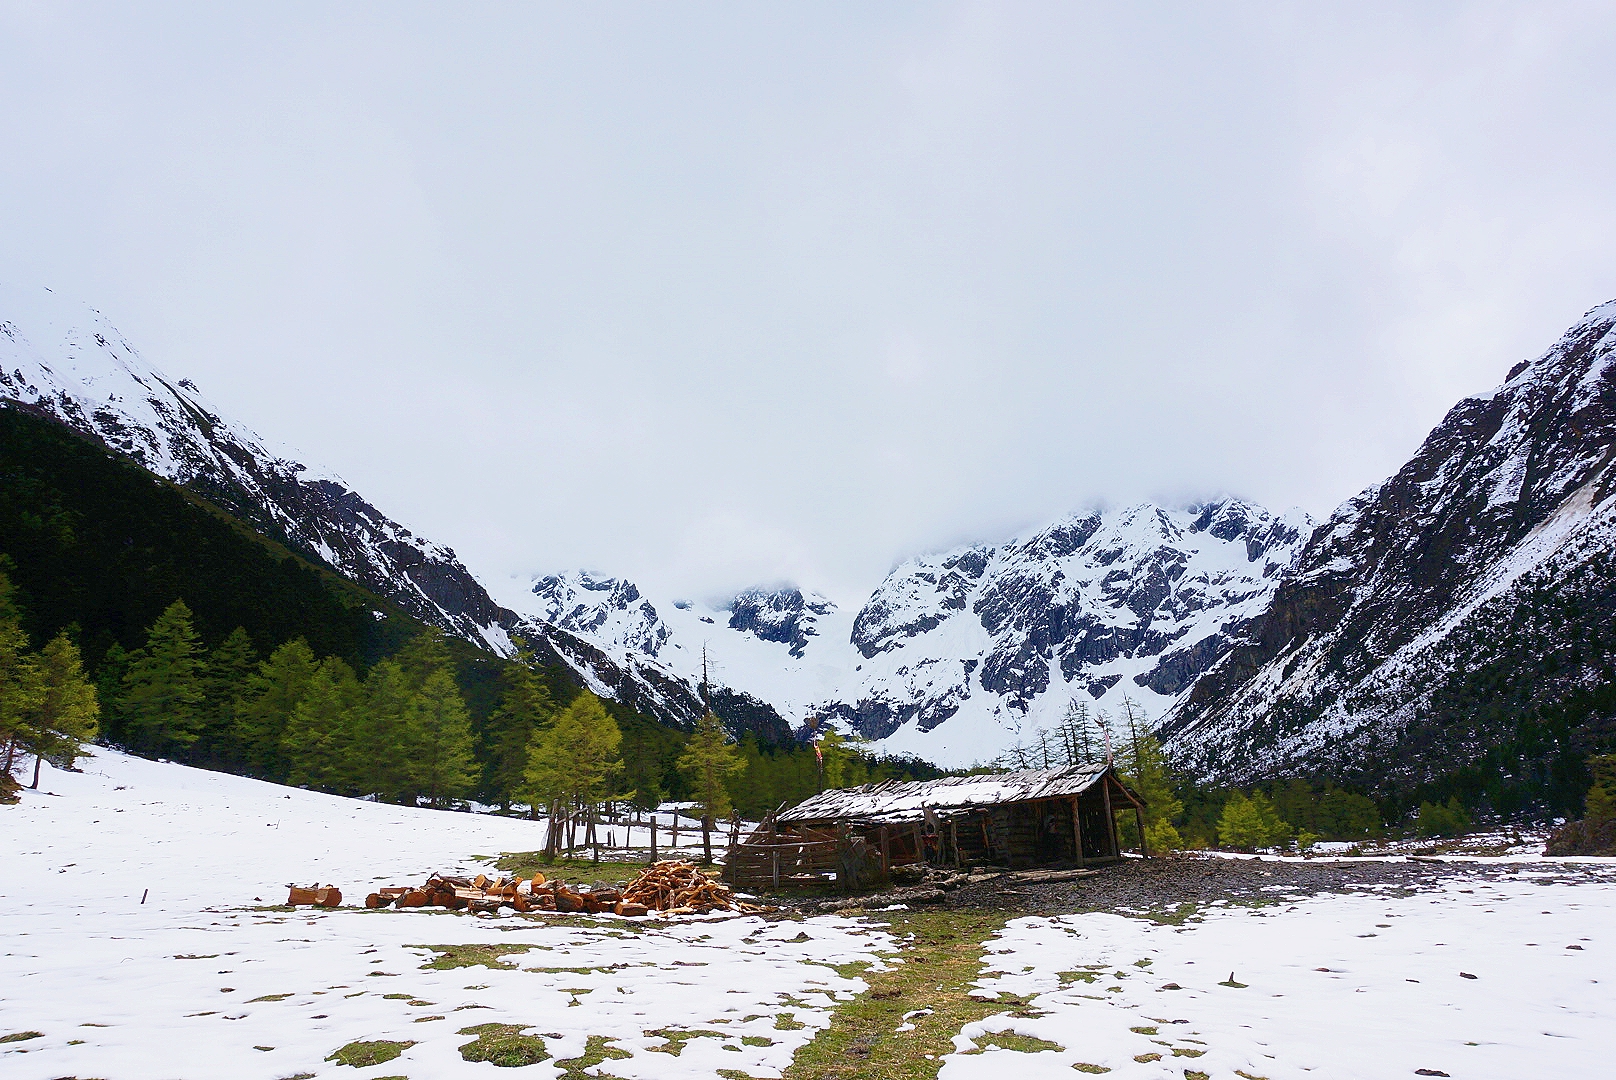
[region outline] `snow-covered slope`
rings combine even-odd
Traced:
[[[1489,776],[1548,768],[1557,743],[1578,756],[1604,737],[1580,720],[1554,710],[1611,682],[1616,582],[1616,301],[1589,311],[1546,354],[1516,366],[1497,390],[1458,402],[1399,473],[1343,504],[1303,549],[1295,575],[1277,591],[1270,607],[1176,708],[1164,729],[1176,758],[1202,772],[1235,780],[1289,772],[1361,773],[1368,783],[1398,774],[1412,783],[1473,764],[1504,743],[1524,739],[1518,724],[1563,726],[1541,728],[1541,747],[1485,767]]]
[[[326,562],[342,574],[395,601],[416,617],[500,651],[509,647],[500,623],[509,619],[448,548],[427,541],[381,513],[334,475],[306,466],[214,408],[189,380],[169,378],[144,359],[104,316],[85,305],[63,299],[47,289],[0,285],[0,397],[58,420],[131,457],[154,472],[194,490],[295,549]]]
[[[1152,717],[1223,652],[1231,628],[1261,611],[1312,525],[1303,514],[1280,517],[1237,499],[1174,512],[1151,506],[1078,514],[997,546],[979,546],[911,560],[895,569],[856,613],[792,586],[752,589],[719,604],[652,602],[630,582],[588,573],[557,574],[536,581],[531,601],[514,605],[591,643],[621,665],[660,669],[687,683],[700,681],[705,658],[710,681],[769,703],[787,723],[835,721],[889,750],[955,765],[991,759],[1038,727],[1055,725],[1075,696],[1112,708],[1127,694]]]
[[[425,1078],[488,1077],[493,1065],[461,1057],[468,1025],[513,1024],[542,1039],[546,1054],[581,1076],[604,1040],[612,1044],[611,1074],[635,1080],[714,1078],[729,1068],[751,1076],[779,1075],[796,1050],[829,1024],[835,1002],[867,985],[840,966],[863,960],[879,969],[893,939],[876,929],[834,915],[776,925],[756,916],[579,923],[550,915],[483,917],[421,909],[364,909],[365,894],[381,885],[420,882],[427,874],[492,872],[488,859],[541,846],[545,822],[362,802],[98,750],[76,774],[45,767],[41,791],[23,791],[21,805],[0,807],[0,902],[7,919],[0,974],[0,1066],[6,1080],[47,1080],[68,1076],[153,1080],[228,1077],[234,1080],[399,1075]],[[345,895],[339,909],[280,909],[288,884],[335,883]],[[330,1057],[340,1046],[360,1041],[394,1041],[403,1056],[361,1071]],[[488,949],[489,963],[469,969],[441,965],[442,951],[422,942]],[[673,1028],[693,1029],[680,1046],[661,1033]],[[546,1062],[536,1075],[567,1075]]]

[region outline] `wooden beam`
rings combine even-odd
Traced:
[[[1076,862],[1081,869],[1085,864],[1085,857],[1083,849],[1082,831],[1080,817],[1080,796],[1072,796],[1072,816],[1074,832],[1074,841],[1076,849]]]
[[[1102,785],[1109,846],[1108,854],[1115,856],[1120,854],[1116,827],[1110,794],[1110,774],[1106,773],[1106,781]]]
[[[1143,820],[1142,811],[1136,806],[1134,809],[1134,814],[1139,837],[1141,856],[1148,858],[1149,854],[1144,825]]]

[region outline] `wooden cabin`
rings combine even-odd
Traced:
[[[1033,770],[908,782],[892,781],[820,793],[764,822],[752,835],[729,849],[725,876],[737,884],[758,887],[826,883],[832,875],[845,880],[857,867],[877,860],[883,873],[892,867],[920,863],[939,866],[992,865],[1016,869],[1036,867],[1082,867],[1120,859],[1116,813],[1131,812],[1137,817],[1143,855],[1142,802],[1105,763],[1050,770]]]

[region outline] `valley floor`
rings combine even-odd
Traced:
[[[484,866],[472,857],[538,847],[540,823],[360,803],[101,751],[78,773],[48,772],[41,790],[0,814],[0,1072],[9,1078],[354,1077],[499,1076],[481,1050],[543,1059],[512,1076],[773,1077],[825,1057],[806,1044],[884,994],[902,994],[827,1075],[875,1075],[875,1059],[907,1061],[899,1075],[974,1080],[1014,1070],[1028,1079],[1105,1071],[1116,1077],[1291,1077],[1600,1075],[1616,1012],[1616,867],[1595,862],[1299,864],[1151,861],[1077,883],[1021,894],[1009,919],[972,920],[992,898],[950,894],[950,906],[926,917],[973,928],[964,956],[983,958],[974,993],[993,1001],[926,1043],[927,979],[896,976],[938,958],[913,945],[913,925],[885,914],[666,921],[462,916],[451,912],[277,909],[287,883],[335,882],[354,902],[373,886]],[[351,1066],[327,1057],[355,1042],[380,1044],[375,1064]]]

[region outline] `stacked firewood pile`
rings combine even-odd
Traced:
[[[643,872],[623,890],[623,899],[669,914],[703,914],[718,910],[760,911],[765,909],[737,901],[727,886],[704,875],[693,865],[686,862],[662,861]]]
[[[506,907],[518,912],[611,913],[626,916],[644,916],[653,911],[670,915],[703,914],[715,911],[755,911],[768,910],[737,901],[726,886],[706,876],[690,863],[666,861],[651,866],[626,887],[569,885],[537,873],[527,878],[462,877],[434,874],[420,887],[387,887],[366,896],[366,908],[396,907],[401,908],[436,907],[490,914]],[[322,903],[313,897],[313,891],[294,889],[290,904]]]

